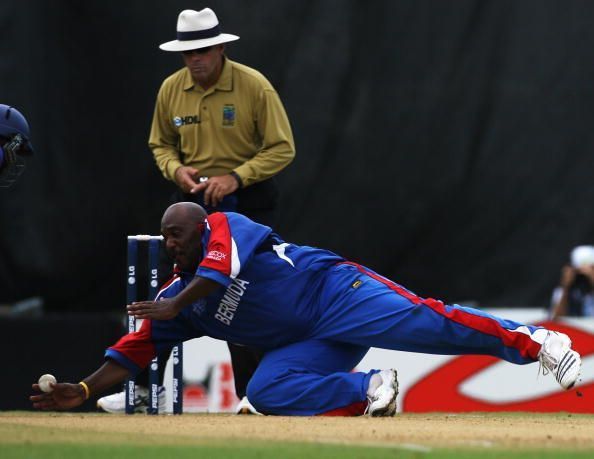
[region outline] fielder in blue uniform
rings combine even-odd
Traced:
[[[579,376],[581,360],[567,335],[498,318],[476,310],[422,298],[367,268],[348,261],[329,251],[285,242],[269,228],[233,212],[207,215],[199,205],[185,202],[169,207],[163,217],[161,228],[167,250],[175,260],[178,268],[174,278],[163,287],[156,300],[128,305],[128,313],[144,320],[139,331],[125,336],[106,351],[106,365],[81,383],[86,395],[118,382],[111,374],[123,378],[147,366],[153,357],[181,341],[208,336],[262,349],[266,352],[247,389],[248,399],[261,413],[283,415],[362,414],[365,410],[376,416],[393,415],[396,409],[397,382],[395,370],[374,370],[368,373],[351,372],[371,347],[436,354],[489,354],[520,365],[540,361],[565,389],[572,388]],[[58,407],[49,394],[35,401],[40,408]]]

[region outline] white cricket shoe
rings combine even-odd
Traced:
[[[237,406],[235,410],[235,413],[239,415],[245,414],[250,415],[262,415],[262,413],[259,413],[248,400],[247,396],[244,396],[240,401]]]
[[[566,390],[570,389],[574,386],[580,375],[581,367],[581,357],[577,352],[571,349],[572,342],[570,338],[565,334],[553,331],[549,331],[544,341],[538,356],[539,361],[545,375],[551,372],[559,384]]]
[[[97,408],[101,409],[109,413],[120,414],[125,413],[125,391],[105,396],[97,400]],[[146,387],[135,385],[135,399],[134,404],[136,413],[146,413],[148,408],[149,398],[149,392]],[[159,386],[158,393],[159,404],[158,408],[160,413],[164,413],[166,408],[165,391],[165,386]]]
[[[371,377],[377,376],[381,378],[381,382],[376,378],[377,387],[373,387],[374,382],[370,381],[370,389],[367,390],[373,392],[368,395],[368,401],[367,414],[373,417],[383,417],[394,416],[396,412],[396,398],[398,394],[398,389],[397,372],[393,369],[382,370]]]

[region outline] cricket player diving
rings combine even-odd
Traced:
[[[256,223],[238,213],[226,212],[208,215],[198,204],[184,202],[171,205],[162,216],[161,228],[166,248],[177,264],[177,273],[161,290],[156,299],[127,305],[128,314],[144,320],[139,331],[126,335],[106,351],[104,365],[77,384],[53,383],[53,392],[31,395],[34,408],[49,410],[69,409],[79,405],[92,394],[99,393],[148,366],[154,356],[181,341],[207,336],[261,349],[266,353],[247,387],[248,398],[259,412],[271,415],[350,415],[391,416],[395,415],[398,390],[397,374],[394,369],[378,369],[367,372],[351,372],[371,347],[432,354],[475,354],[490,355],[520,365],[539,362],[545,373],[550,373],[564,389],[571,389],[580,377],[581,357],[572,347],[571,337],[555,331],[502,319],[478,310],[421,297],[366,267],[346,260],[330,251],[286,242],[270,228]]]
[[[29,124],[23,115],[16,109],[7,105],[0,104],[0,187],[9,187],[18,179],[24,170],[25,164],[23,156],[30,155],[34,152],[29,138],[30,136]]]

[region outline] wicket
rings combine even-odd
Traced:
[[[127,304],[137,301],[137,274],[139,242],[148,242],[148,298],[153,299],[158,295],[158,276],[159,254],[160,246],[164,236],[138,235],[129,235],[127,239]],[[182,414],[183,410],[183,343],[174,346],[171,353],[173,366],[172,396],[173,400],[173,414]],[[147,414],[156,415],[159,411],[158,395],[159,379],[158,369],[160,364],[157,356],[151,362],[149,369],[149,393]],[[131,378],[125,381],[125,414],[135,414],[135,379]],[[136,319],[128,315],[128,333],[136,332]]]

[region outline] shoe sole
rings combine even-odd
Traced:
[[[398,386],[397,373],[395,369],[392,374],[392,379],[391,384],[394,389],[394,394],[390,401],[384,408],[380,408],[373,411],[370,415],[372,417],[391,417],[395,416],[397,407],[397,401],[396,401],[398,393]]]
[[[105,412],[112,414],[125,414],[125,409],[121,410],[117,410],[108,408],[103,406],[102,405],[98,400],[96,403],[96,408]],[[148,407],[146,406],[137,405],[135,408],[134,413],[138,413],[145,414],[147,413]],[[165,412],[160,409],[161,408],[160,407],[159,412]]]
[[[250,415],[254,414],[250,409],[246,407],[242,407],[236,414],[241,415]]]
[[[112,414],[124,414],[125,411],[123,410],[113,410],[107,409],[98,404],[96,406],[98,410],[104,411],[104,412]]]
[[[573,350],[569,350],[569,357],[567,357],[567,352],[563,359],[570,358],[576,359],[570,363],[568,367],[564,369],[565,373],[571,370],[574,364],[577,364],[577,373],[573,382],[564,389],[569,390],[573,388],[579,380],[581,373],[581,369],[582,363],[581,358],[577,352]],[[560,378],[561,380],[565,375],[565,374]]]

